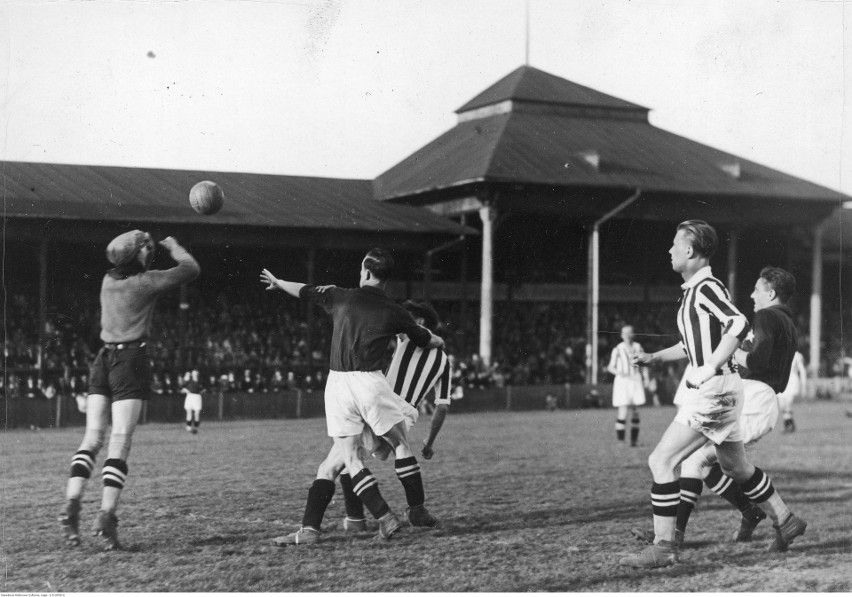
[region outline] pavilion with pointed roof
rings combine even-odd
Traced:
[[[456,125],[379,176],[374,182],[375,197],[385,201],[423,206],[445,216],[478,214],[482,222],[482,303],[480,327],[480,353],[486,362],[490,360],[493,272],[494,222],[498,214],[510,212],[558,213],[575,217],[590,224],[589,303],[589,341],[596,359],[596,269],[597,233],[600,223],[614,217],[670,222],[700,218],[729,228],[728,287],[736,286],[737,231],[757,221],[767,226],[806,226],[815,230],[848,196],[652,126],[648,119],[649,109],[583,86],[529,66],[521,66],[460,107]],[[813,296],[819,299],[821,281],[820,236],[814,231]],[[818,362],[813,353],[819,350],[819,308],[811,308],[811,364]]]

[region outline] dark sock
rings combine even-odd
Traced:
[[[347,473],[343,473],[339,477],[345,504],[345,508],[347,517],[354,520],[358,520],[365,519],[364,508],[363,503],[355,493],[353,488],[352,477]]]
[[[405,491],[407,502],[410,507],[420,506],[424,504],[425,500],[425,494],[419,464],[414,456],[395,460],[395,468],[397,476],[402,484]]]
[[[745,512],[752,507],[752,503],[743,491],[743,489],[729,477],[723,473],[720,465],[716,463],[711,468],[705,480],[706,485],[715,493],[720,496],[731,504],[741,512]]]
[[[742,491],[748,499],[758,504],[767,501],[775,492],[774,487],[769,477],[760,469],[755,466],[755,473],[747,482],[742,485]]]
[[[335,489],[335,483],[326,479],[316,479],[310,487],[302,523],[302,527],[310,527],[318,531],[320,530],[323,517],[326,510],[333,496]]]
[[[365,468],[352,477],[353,488],[356,494],[375,518],[379,519],[390,511],[389,506],[383,498],[378,488],[378,482],[368,469]]]
[[[671,517],[675,517],[677,514],[678,506],[680,502],[680,486],[678,481],[664,483],[653,483],[651,490],[652,508],[654,516]]]
[[[615,425],[616,435],[618,440],[622,441],[625,439],[626,419],[617,419]]]
[[[630,432],[631,436],[631,444],[635,445],[637,443],[640,429],[640,420],[638,414],[639,413],[635,413],[631,420],[631,428]]]
[[[700,479],[694,478],[682,477],[679,482],[680,486],[680,501],[677,512],[676,528],[682,532],[685,532],[690,516],[696,505],[703,488],[703,483]]]

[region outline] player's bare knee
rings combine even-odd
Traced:
[[[324,479],[334,481],[341,472],[346,468],[344,462],[334,458],[326,458],[319,466],[317,470],[317,479]]]
[[[106,428],[94,428],[88,427],[85,432],[83,439],[79,449],[90,452],[96,455],[102,448],[105,442],[106,436]]]
[[[652,473],[653,479],[658,479],[667,478],[673,475],[679,463],[675,463],[670,456],[655,449],[648,457],[648,465]]]
[[[128,459],[132,438],[132,434],[126,433],[118,433],[114,431],[110,436],[108,451],[108,457],[112,459],[118,459],[124,461]]]

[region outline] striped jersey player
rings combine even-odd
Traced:
[[[749,331],[748,321],[734,306],[725,285],[711,274],[710,261],[718,246],[718,237],[714,228],[702,220],[689,220],[679,224],[669,253],[673,270],[682,276],[684,292],[677,319],[681,342],[652,354],[638,354],[634,362],[645,365],[688,358],[692,368],[687,377],[687,386],[690,390],[673,421],[666,430],[648,460],[652,475],[651,498],[654,523],[654,543],[635,556],[622,558],[618,564],[632,567],[651,568],[669,566],[677,562],[679,545],[676,534],[676,518],[681,495],[680,464],[708,440],[714,444],[723,472],[740,485],[745,494],[771,516],[776,528],[776,540],[771,549],[783,552],[792,540],[804,532],[805,523],[790,511],[766,474],[749,462],[745,453],[739,419],[743,401],[743,384],[733,360],[734,353]]]
[[[617,410],[617,417],[615,427],[617,439],[622,442],[625,438],[628,410],[632,410],[631,425],[631,446],[636,446],[638,441],[640,419],[637,407],[646,403],[645,387],[648,383],[648,374],[647,369],[639,369],[633,362],[633,355],[643,352],[641,345],[634,341],[634,328],[630,325],[624,325],[621,330],[622,341],[613,349],[607,369],[614,376],[613,391],[613,405]]]

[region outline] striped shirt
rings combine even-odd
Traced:
[[[442,348],[418,348],[405,334],[397,337],[397,344],[386,377],[393,391],[416,409],[430,389],[434,387],[436,405],[450,405],[450,385],[451,369],[448,356]]]
[[[623,341],[612,350],[609,369],[616,371],[615,375],[627,377],[637,376],[641,377],[641,373],[637,366],[633,365],[632,360],[632,356],[643,351],[641,345],[635,342],[629,345]]]
[[[710,266],[705,266],[696,272],[689,281],[681,286],[684,292],[677,317],[677,322],[682,344],[692,367],[700,367],[705,365],[721,341],[723,334],[729,334],[742,341],[748,333],[750,328],[747,318],[738,311],[731,301],[729,294],[722,282],[713,277]],[[726,374],[737,370],[732,358],[719,369]]]

